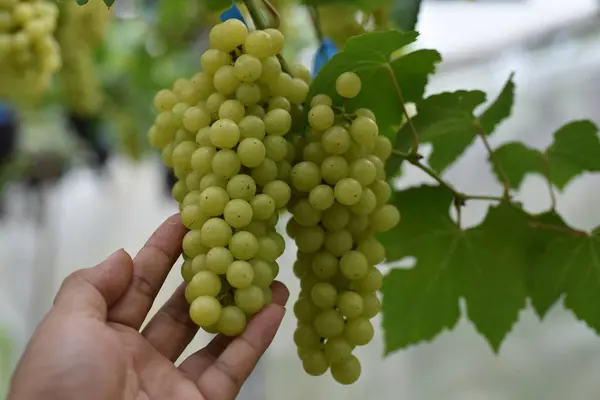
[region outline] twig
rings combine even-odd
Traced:
[[[394,88],[396,92],[397,97],[401,104],[403,113],[407,119],[407,123],[408,123],[411,129],[412,139],[412,143],[411,155],[415,155],[418,153],[419,141],[418,134],[410,117],[406,108],[406,103],[399,84],[395,76],[394,72],[389,64],[385,64],[387,70],[392,80]]]
[[[551,210],[555,211],[556,207],[556,198],[551,178],[550,169],[547,155],[544,151],[541,156],[542,162],[542,168],[546,179],[549,192],[551,200]]]
[[[491,162],[495,165],[498,172],[503,182],[504,192],[504,198],[508,201],[510,201],[510,182],[506,174],[503,169],[499,160],[496,154],[491,147],[487,139],[483,128],[477,119],[474,123],[477,130],[477,135],[481,140],[485,147],[489,155]]]
[[[566,233],[575,236],[581,236],[588,237],[589,235],[587,232],[567,227],[551,225],[537,222],[533,221],[529,221],[529,226],[533,228],[537,228],[546,230],[550,230],[560,232]]]

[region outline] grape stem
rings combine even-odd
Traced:
[[[403,114],[407,120],[406,123],[408,123],[411,131],[412,146],[410,154],[411,156],[415,156],[418,154],[419,142],[418,134],[410,116],[409,116],[403,94],[394,72],[389,63],[386,63],[385,66],[389,74],[391,79],[399,101],[401,105]]]

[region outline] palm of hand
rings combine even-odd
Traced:
[[[75,273],[64,282],[52,309],[34,335],[14,375],[9,400],[37,398],[69,400],[74,399],[152,399],[229,400],[235,398],[242,384],[254,368],[259,358],[269,345],[283,317],[284,310],[282,306],[287,299],[287,291],[283,285],[274,283],[274,304],[267,307],[253,318],[244,334],[234,339],[217,336],[204,348],[191,355],[178,367],[173,364],[196,334],[197,328],[189,318],[182,285],[141,331],[139,330],[169,270],[179,255],[181,239],[185,232],[177,216],[163,224],[133,261],[124,251],[118,252],[96,267]]]

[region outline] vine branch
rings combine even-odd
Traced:
[[[476,120],[474,123],[477,131],[477,135],[481,140],[485,147],[489,155],[490,161],[495,165],[503,183],[504,192],[504,198],[508,201],[510,201],[510,182],[505,172],[502,167],[497,155],[491,147],[481,124]]]
[[[397,97],[401,104],[403,113],[406,118],[411,130],[412,142],[412,147],[410,155],[415,156],[418,154],[419,142],[418,134],[416,129],[410,117],[406,108],[406,103],[399,84],[394,73],[394,72],[389,64],[385,64],[387,70],[391,78]]]

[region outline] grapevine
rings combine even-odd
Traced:
[[[35,100],[49,88],[52,76],[58,71],[61,65],[61,57],[58,44],[53,36],[57,23],[58,11],[56,4],[45,0],[1,0],[0,5],[0,97],[19,102]]]

